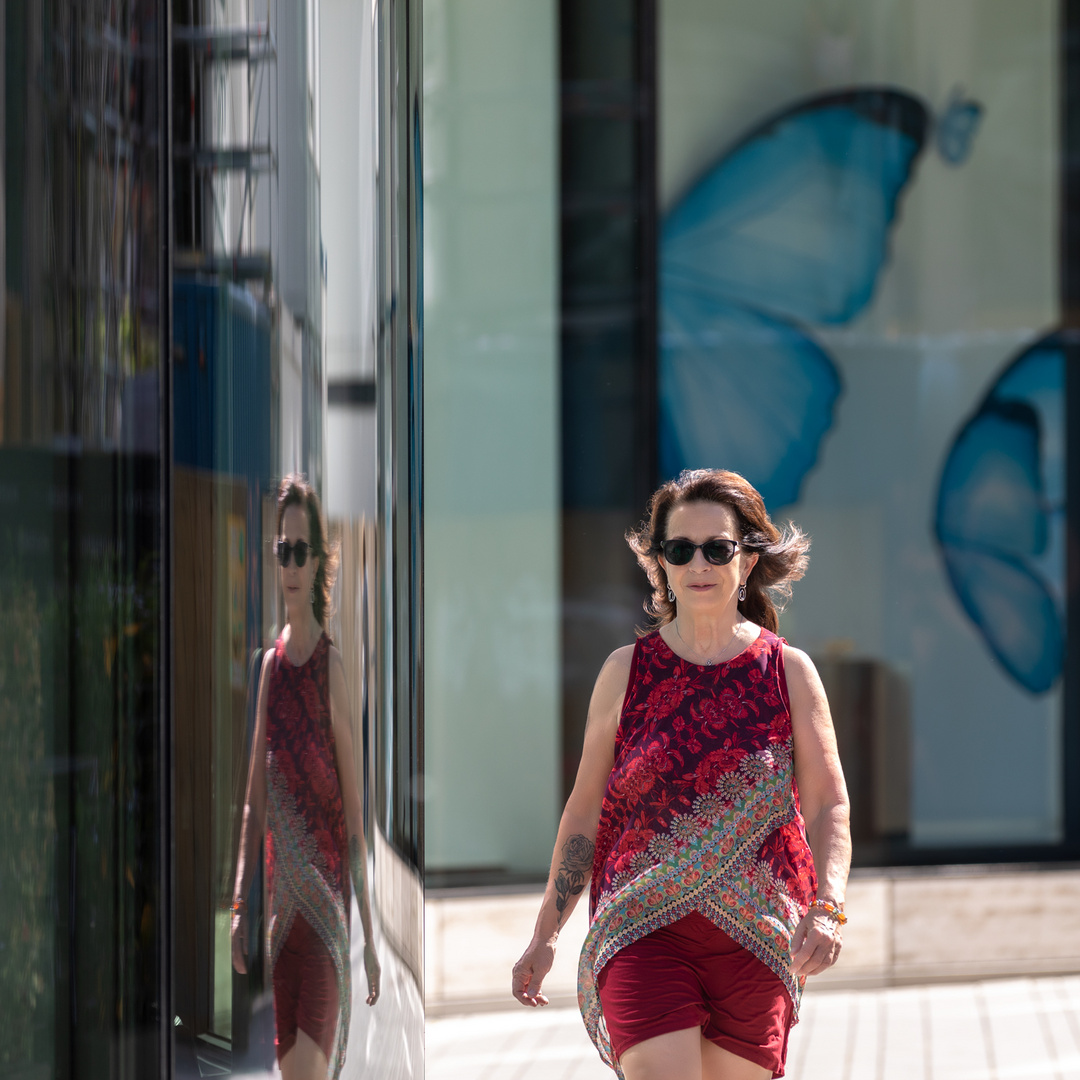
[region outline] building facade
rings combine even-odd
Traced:
[[[1062,916],[1080,900],[1074,605],[1072,389],[1075,380],[1077,9],[1073,3],[723,2],[429,3],[424,4],[425,531],[428,1010],[447,1012],[502,1000],[505,968],[530,934],[558,817],[576,769],[591,688],[605,657],[643,625],[646,583],[623,539],[657,484],[686,467],[732,467],[758,485],[775,520],[794,520],[813,537],[809,570],[781,617],[781,634],[815,659],[829,695],[851,798],[854,866],[844,958],[823,986],[1080,970],[1080,925]],[[547,986],[557,1001],[574,1002],[574,957],[560,956]],[[488,926],[483,964],[469,927]],[[566,954],[583,921],[561,936]]]
[[[280,633],[284,612],[273,554],[276,488],[285,474],[303,472],[320,492],[341,557],[328,629],[346,661],[357,772],[362,781],[385,996],[377,1011],[354,1007],[348,1068],[404,1077],[423,1074],[422,857],[417,563],[418,476],[410,440],[419,384],[419,250],[416,235],[419,10],[408,5],[249,0],[107,3],[37,0],[2,6],[4,330],[0,355],[0,485],[7,514],[3,530],[0,752],[4,760],[0,852],[0,1074],[11,1077],[270,1075],[275,1054],[262,873],[252,885],[248,974],[236,974],[231,960],[230,910],[260,658]],[[375,373],[384,393],[376,419]]]
[[[1075,445],[1069,420],[1076,395],[1080,10],[1074,0],[809,0],[104,0],[2,3],[3,333],[0,337],[0,859],[0,1076],[39,1077],[270,1074],[275,1051],[266,964],[240,977],[230,963],[229,911],[259,659],[284,617],[272,555],[274,491],[284,474],[303,471],[320,491],[342,554],[330,631],[345,656],[387,993],[373,1011],[355,1005],[347,1072],[410,1078],[424,1073],[424,911],[469,895],[532,906],[577,763],[591,685],[605,657],[642,625],[646,584],[624,541],[657,484],[685,467],[733,467],[759,486],[775,519],[796,521],[814,537],[810,569],[782,617],[782,634],[815,657],[829,693],[852,797],[855,861],[865,891],[902,877],[916,898],[936,867],[1046,875],[1059,897],[1075,896],[1080,827]],[[265,924],[254,918],[250,954],[261,956]]]
[[[539,879],[546,873],[552,828],[575,770],[590,689],[604,657],[642,623],[645,582],[623,540],[656,483],[690,466],[733,467],[757,484],[775,520],[793,519],[813,537],[810,568],[782,617],[782,634],[815,657],[829,692],[852,797],[856,866],[1070,861],[1078,854],[1077,717],[1072,705],[1069,387],[1072,379],[1074,20],[1072,4],[767,3],[680,1],[460,6],[431,0],[425,7],[425,193],[428,886]]]

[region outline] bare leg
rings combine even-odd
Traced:
[[[621,1056],[620,1065],[627,1080],[770,1080],[771,1071],[717,1046],[702,1036],[700,1027],[692,1027],[652,1038],[633,1046]]]
[[[298,1029],[295,1044],[282,1059],[280,1065],[283,1080],[326,1080],[328,1073],[328,1063],[325,1055],[317,1043],[302,1029]]]
[[[772,1071],[729,1051],[702,1037],[701,1041],[702,1075],[707,1080],[771,1080]]]

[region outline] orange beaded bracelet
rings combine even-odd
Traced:
[[[828,901],[819,899],[815,899],[809,906],[823,911],[831,918],[840,925],[844,925],[848,920],[841,905],[836,905]]]

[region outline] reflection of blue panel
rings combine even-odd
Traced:
[[[896,90],[865,90],[821,96],[784,111],[741,140],[676,204],[662,225],[660,259],[661,346],[660,351],[660,438],[663,475],[707,464],[734,468],[745,459],[752,471],[745,473],[772,505],[795,500],[803,477],[815,461],[820,439],[829,426],[840,383],[829,357],[790,321],[845,324],[866,308],[887,255],[888,232],[926,136],[929,114],[917,99]],[[732,459],[730,432],[754,444]]]
[[[1052,334],[1021,354],[998,379],[977,410],[959,431],[945,463],[939,489],[935,527],[950,579],[960,602],[995,656],[1014,679],[1033,693],[1051,688],[1061,669],[1064,635],[1061,608],[1064,572],[1064,350],[1059,336]]]
[[[178,464],[245,477],[254,493],[268,489],[271,476],[271,389],[270,318],[267,309],[242,288],[212,280],[178,278],[174,290],[174,336],[179,347],[173,372],[174,458]]]

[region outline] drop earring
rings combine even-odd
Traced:
[[[309,603],[314,604],[315,597],[314,593],[314,589],[313,584],[309,591]]]
[[[676,598],[674,593],[669,583],[667,590],[667,596],[670,603],[675,603]]]
[[[746,597],[746,587],[745,583],[740,585],[738,592],[738,598],[740,602],[745,601]]]

